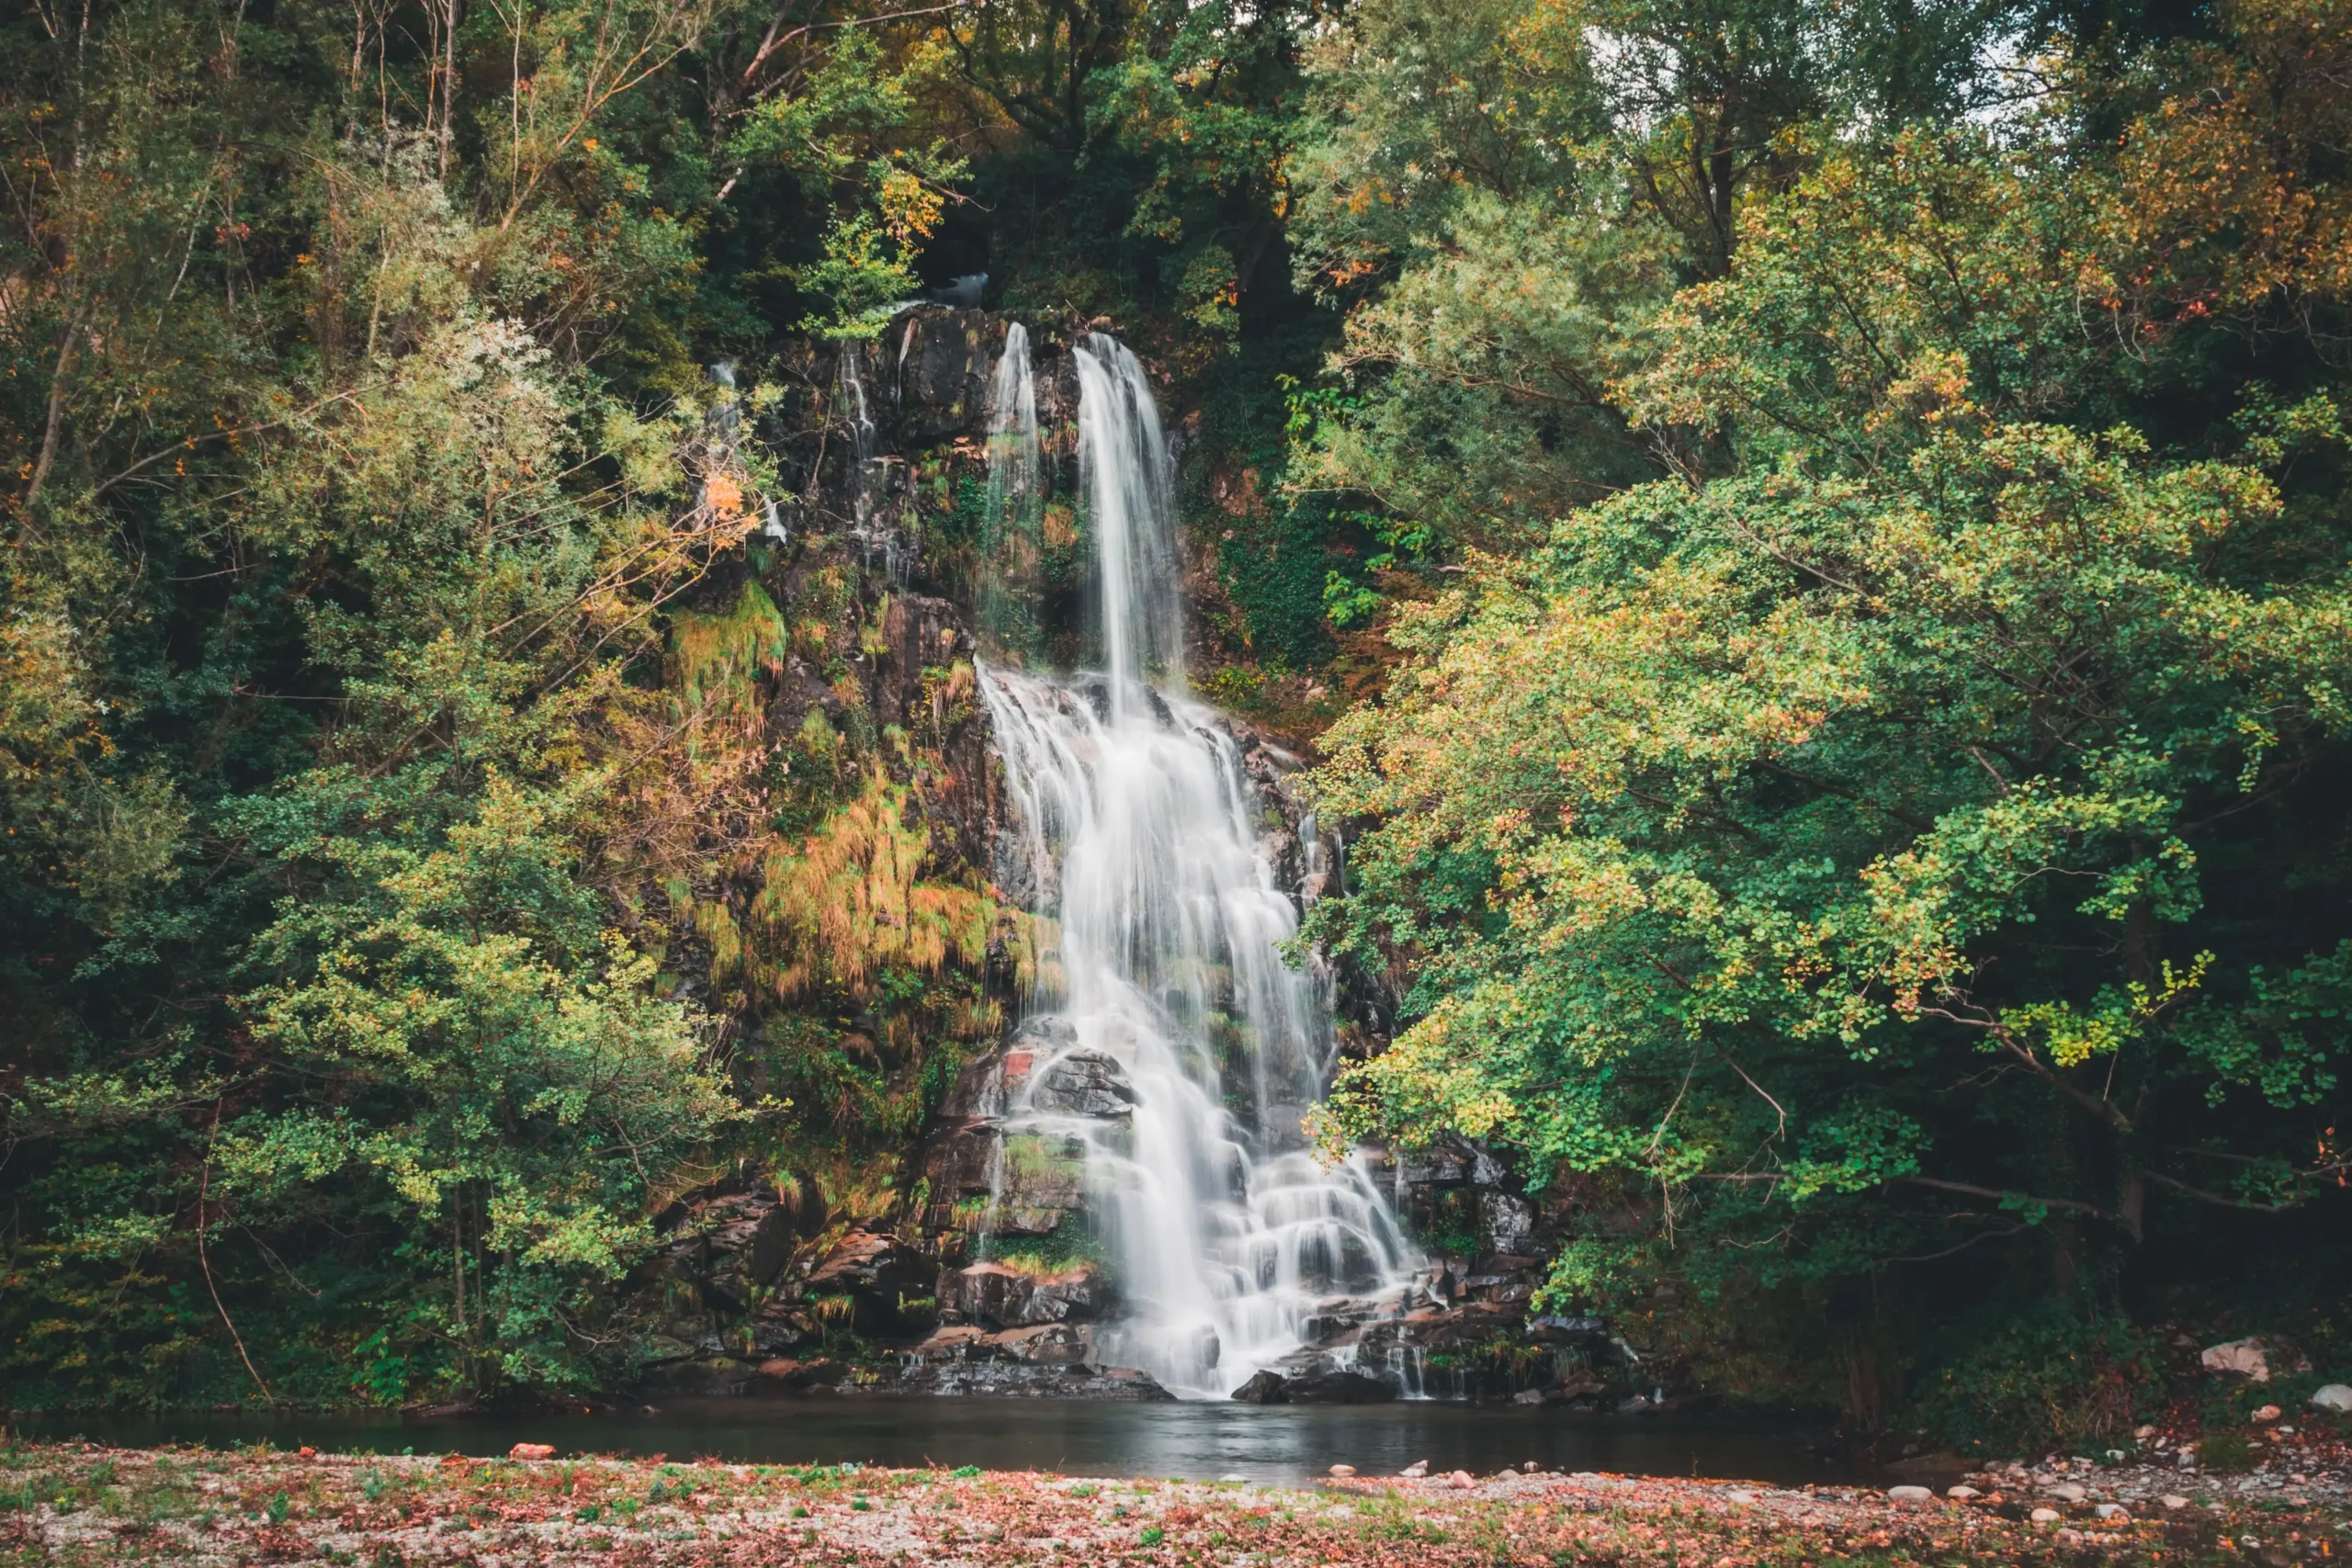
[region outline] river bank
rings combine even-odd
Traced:
[[[481,1564],[482,1568],[627,1564],[758,1568],[770,1564],[1379,1564],[1607,1563],[1763,1568],[1860,1560],[1894,1563],[2040,1562],[2083,1557],[2154,1562],[2332,1561],[2346,1535],[2341,1477],[2281,1495],[2189,1484],[2188,1494],[2119,1505],[2133,1483],[2111,1475],[2079,1483],[2030,1475],[1978,1475],[1978,1496],[1963,1500],[1869,1489],[1553,1472],[1331,1477],[1312,1487],[1265,1487],[1235,1481],[1096,1480],[1037,1471],[786,1467],[643,1460],[347,1455],[23,1443],[0,1453],[0,1547],[11,1562],[142,1563]]]

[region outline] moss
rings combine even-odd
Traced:
[[[990,1251],[987,1261],[1034,1277],[1043,1277],[1090,1265],[1101,1267],[1108,1263],[1108,1254],[1100,1238],[1080,1222],[1067,1218],[1046,1235],[1024,1242],[1020,1247]]]
[[[721,614],[682,613],[675,618],[671,639],[673,678],[687,708],[704,711],[716,723],[736,728],[756,727],[763,714],[756,683],[761,673],[780,670],[790,641],[784,617],[757,581],[745,582],[732,608]]]

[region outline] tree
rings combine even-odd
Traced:
[[[2159,1229],[2183,1249],[2226,1214],[2299,1216],[2312,1238],[2337,1200],[2352,902],[2334,852],[2346,823],[2326,777],[2344,757],[2347,576],[2340,375],[2319,354],[2345,304],[2332,261],[2282,235],[2278,268],[2245,285],[2245,250],[2204,238],[2308,190],[2307,226],[2342,200],[2324,161],[2275,161],[2207,206],[2230,126],[2288,104],[2272,147],[2298,146],[2318,107],[2272,89],[2347,39],[2290,6],[2235,10],[2233,48],[2169,57],[2139,83],[2143,107],[2127,143],[2057,164],[1970,134],[1911,130],[1883,149],[1815,144],[1810,174],[1750,213],[1730,273],[1684,291],[1657,322],[1657,358],[1615,387],[1645,428],[1716,430],[1730,455],[1567,515],[1523,558],[1474,558],[1472,583],[1400,615],[1396,638],[1413,654],[1384,703],[1342,720],[1314,784],[1319,810],[1363,818],[1348,900],[1318,907],[1315,929],[1405,994],[1409,1027],[1340,1085],[1337,1124],[1414,1141],[1442,1128],[1499,1141],[1588,1219],[1552,1280],[1555,1300],[1601,1301],[1626,1280],[1669,1270],[1740,1298],[1993,1254],[2015,1269],[1945,1275],[1931,1317],[2002,1288],[2107,1291]],[[1644,1205],[1646,1235],[1611,1231],[1620,1200]]]

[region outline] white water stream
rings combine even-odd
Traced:
[[[1114,340],[1094,333],[1077,349],[1081,503],[1097,558],[1094,613],[1102,670],[1060,679],[985,665],[980,684],[1019,818],[1005,884],[1030,888],[1059,935],[1023,1030],[1038,1056],[1005,1104],[1004,1130],[1080,1150],[1089,1207],[1127,1314],[1100,1330],[1098,1359],[1141,1368],[1180,1394],[1217,1396],[1303,1348],[1311,1317],[1392,1309],[1416,1260],[1362,1159],[1327,1170],[1310,1155],[1301,1120],[1328,1086],[1336,1051],[1321,978],[1287,965],[1278,950],[1296,931],[1297,916],[1260,845],[1258,807],[1236,742],[1217,713],[1184,694],[1172,468],[1143,367]],[[1048,1087],[1075,1072],[1096,1083],[1123,1080],[1114,1115],[1073,1113]],[[999,368],[1000,387],[1025,386],[1027,370]]]

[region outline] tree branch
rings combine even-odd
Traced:
[[[2083,1213],[2102,1220],[2111,1218],[2107,1213],[2090,1204],[2072,1200],[2047,1198],[1921,1176],[1906,1176],[1891,1179],[1900,1183],[2004,1201],[2015,1200],[2046,1208]]]

